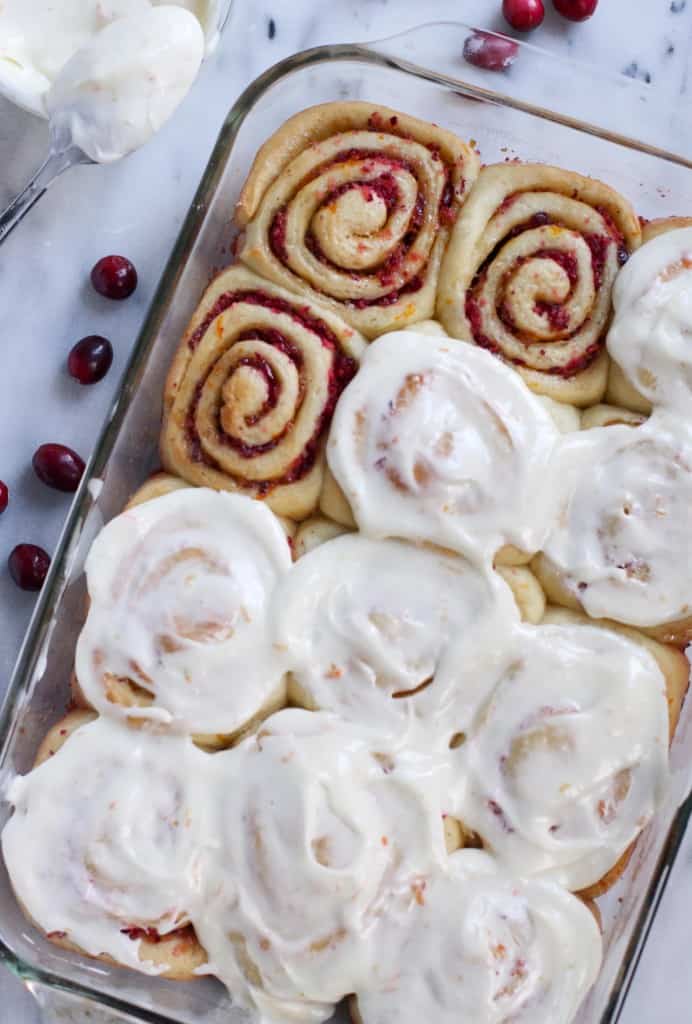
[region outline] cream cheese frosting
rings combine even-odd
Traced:
[[[591,617],[609,617],[631,625],[652,626],[682,619],[692,614],[692,532],[689,527],[692,504],[692,424],[660,410],[638,428],[620,425],[586,431],[570,440],[565,449],[564,505],[544,546],[544,554]]]
[[[498,872],[495,861],[483,851],[465,850],[450,857],[448,870],[431,876],[420,901],[410,900],[399,907],[399,917],[386,921],[386,935],[380,943],[376,982],[369,991],[357,993],[359,1014],[364,1024],[410,1024],[426,1021],[445,1024],[467,1021],[477,1024],[561,1024],[572,1020],[597,975],[602,955],[600,930],[591,912],[580,901],[555,884],[534,880],[520,881]]]
[[[456,751],[458,786],[454,813],[481,836],[485,845],[511,873],[553,880],[572,890],[587,888],[609,871],[652,817],[666,794],[669,776],[668,748],[669,732],[665,680],[651,653],[627,638],[593,625],[522,625],[515,630],[513,650],[486,706],[482,709],[465,744]]]
[[[283,692],[286,656],[273,645],[275,625],[274,593],[279,580],[291,567],[290,545],[278,520],[266,506],[247,497],[199,488],[184,488],[132,508],[111,521],[96,538],[85,565],[91,606],[77,645],[76,672],[79,685],[91,705],[107,714],[155,720],[194,734],[233,733]],[[116,691],[120,680],[130,680],[145,697],[136,707],[120,703]]]
[[[527,551],[538,551],[547,533],[555,503],[559,433],[546,409],[511,369],[485,351],[465,343],[407,331],[384,335],[367,349],[358,374],[345,390],[336,409],[327,450],[329,466],[350,503],[361,532],[374,537],[396,536],[438,543],[473,558],[488,559],[507,542]]]
[[[153,965],[139,960],[139,940],[128,935],[128,929],[153,928],[162,936],[187,923],[192,904],[200,853],[208,828],[207,811],[210,806],[205,755],[185,737],[136,732],[103,717],[79,728],[53,757],[27,775],[13,779],[6,795],[16,810],[2,833],[2,850],[15,892],[26,911],[45,933],[60,933],[91,955],[109,955],[118,962],[148,973],[159,973]]]
[[[293,699],[305,706],[330,710],[347,720],[377,727],[385,734],[427,749],[446,747],[452,732],[466,726],[483,695],[478,679],[492,674],[487,667],[499,654],[518,613],[508,589],[499,576],[477,568],[447,550],[392,540],[378,541],[354,534],[330,540],[300,559],[280,585],[279,639],[291,652]],[[462,713],[460,706],[466,696],[469,711]]]
[[[614,319],[607,338],[607,348],[632,385],[653,404],[673,410],[689,419],[689,411],[692,400],[692,228],[688,227],[661,234],[647,242],[633,255],[618,276],[613,290]]]

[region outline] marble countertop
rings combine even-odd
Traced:
[[[4,568],[8,552],[19,541],[32,541],[52,551],[69,507],[69,497],[47,489],[35,479],[29,462],[36,446],[49,440],[71,445],[87,459],[118,387],[118,381],[165,262],[200,177],[223,117],[241,89],[264,68],[290,53],[321,43],[379,38],[426,21],[460,19],[481,27],[506,29],[498,13],[500,0],[394,0],[342,0],[331,5],[299,0],[238,0],[217,53],[207,62],[194,89],[176,116],[144,150],[115,166],[77,168],[58,181],[0,251],[0,477],[10,486],[11,505],[0,521],[0,690],[6,684],[34,603],[34,596],[17,590]],[[571,56],[650,82],[671,103],[688,104],[692,55],[692,0],[602,0],[596,16],[582,25],[570,25],[549,11],[543,26],[530,39],[560,55]],[[692,941],[692,834],[681,853],[624,1013],[623,1024],[652,1024],[663,1016],[672,1024],[692,1020],[692,976],[687,963]],[[0,206],[5,204],[40,162],[46,145],[46,125],[0,100]],[[64,372],[67,353],[77,339],[92,332],[109,336],[115,347],[114,365],[103,383],[82,389]],[[133,298],[119,305],[97,297],[88,286],[88,270],[101,255],[117,251],[133,259],[138,269],[141,283]],[[22,1024],[36,1019],[33,1001],[7,972],[0,970],[0,1001],[5,1019]],[[583,110],[585,119],[599,112]]]

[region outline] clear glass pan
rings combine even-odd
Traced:
[[[69,516],[15,670],[0,721],[0,783],[30,768],[39,740],[67,706],[74,645],[84,611],[83,561],[91,538],[156,466],[163,381],[178,340],[212,271],[230,261],[233,241],[232,213],[239,190],[257,148],[287,117],[313,103],[344,98],[360,98],[395,107],[434,121],[478,143],[486,163],[520,157],[554,163],[599,177],[624,192],[644,217],[692,213],[692,162],[687,152],[676,152],[676,113],[659,108],[655,93],[642,84],[558,59],[523,44],[513,68],[499,75],[473,68],[462,60],[463,41],[471,30],[462,24],[427,25],[407,34],[367,46],[331,46],[300,53],[269,70],[246,89],[228,115],[141,332],[120,390]],[[0,865],[0,956],[35,992],[61,991],[63,1001],[87,999],[128,1015],[129,1020],[179,1024],[238,1024],[246,1019],[219,984],[207,979],[189,985],[164,982],[59,951],[27,923],[16,904],[4,867]],[[579,1024],[616,1024],[692,808],[689,796],[692,759],[692,712],[689,701],[672,750],[674,781],[668,802],[641,839],[623,880],[601,904],[605,929],[606,955],[602,974],[579,1018]],[[579,110],[599,110],[599,124],[580,122]],[[0,828],[10,811],[5,803],[0,808]]]

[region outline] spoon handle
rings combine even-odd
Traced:
[[[46,191],[53,181],[67,169],[79,163],[85,162],[84,154],[77,147],[71,146],[66,149],[57,151],[51,150],[43,163],[32,177],[22,192],[0,214],[0,246],[11,232]]]

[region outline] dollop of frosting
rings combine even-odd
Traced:
[[[613,292],[614,318],[607,339],[607,349],[623,370],[631,384],[655,406],[663,406],[689,418],[689,411],[692,400],[692,228],[687,227],[661,234],[647,242],[634,254],[618,275]]]
[[[6,795],[16,808],[2,835],[2,850],[16,895],[30,916],[46,934],[58,933],[93,956],[107,954],[118,962],[148,973],[159,973],[152,964],[139,959],[138,931],[154,930],[163,936],[189,922],[200,852],[200,838],[208,833],[209,796],[205,785],[207,756],[186,738],[133,731],[103,717],[79,728],[53,757],[27,775],[13,779]]]
[[[466,343],[409,332],[386,334],[368,348],[357,376],[348,386],[337,405],[327,451],[330,468],[345,493],[361,531],[373,537],[396,536],[437,543],[474,558],[488,559],[506,542],[528,551],[538,550],[547,533],[554,506],[557,474],[555,465],[559,434],[548,412],[513,371],[486,352]]]
[[[499,873],[493,859],[482,851],[465,850],[451,856],[448,871],[431,876],[420,899],[400,903],[398,918],[394,915],[385,923],[386,933],[379,945],[378,982],[368,991],[356,993],[362,1024],[405,1024],[423,1021],[450,1024],[465,1020],[480,1024],[558,1024],[571,1021],[600,969],[602,946],[597,920],[585,905],[558,885],[536,880],[518,881]]]
[[[134,507],[112,520],[96,538],[85,565],[91,606],[76,649],[76,672],[80,687],[91,704],[105,714],[154,719],[194,734],[231,734],[284,692],[285,655],[273,646],[275,612],[273,603],[277,583],[291,566],[290,548],[280,522],[265,505],[243,496],[198,488],[184,488]]]
[[[279,597],[279,639],[291,652],[293,700],[297,703],[338,713],[343,719],[379,729],[384,734],[429,750],[447,745],[453,731],[466,727],[484,696],[480,679],[489,676],[488,663],[498,657],[519,614],[507,587],[498,575],[479,569],[450,551],[393,540],[376,541],[354,533],[326,542],[300,560],[282,582]],[[465,699],[469,702],[465,713],[460,707]]]
[[[635,428],[620,425],[586,431],[570,440],[565,449],[564,506],[544,547],[544,553],[591,617],[610,617],[631,625],[652,626],[682,619],[692,614],[692,535],[689,512],[692,507],[692,424],[659,410],[645,424]]]
[[[669,774],[668,749],[668,718],[665,680],[650,652],[629,639],[605,629],[584,625],[558,625],[518,626],[512,651],[486,706],[481,711],[464,745],[457,750],[458,788],[454,812],[483,838],[484,844],[512,874],[550,879],[574,891],[591,886],[610,870],[653,815],[666,793]]]

